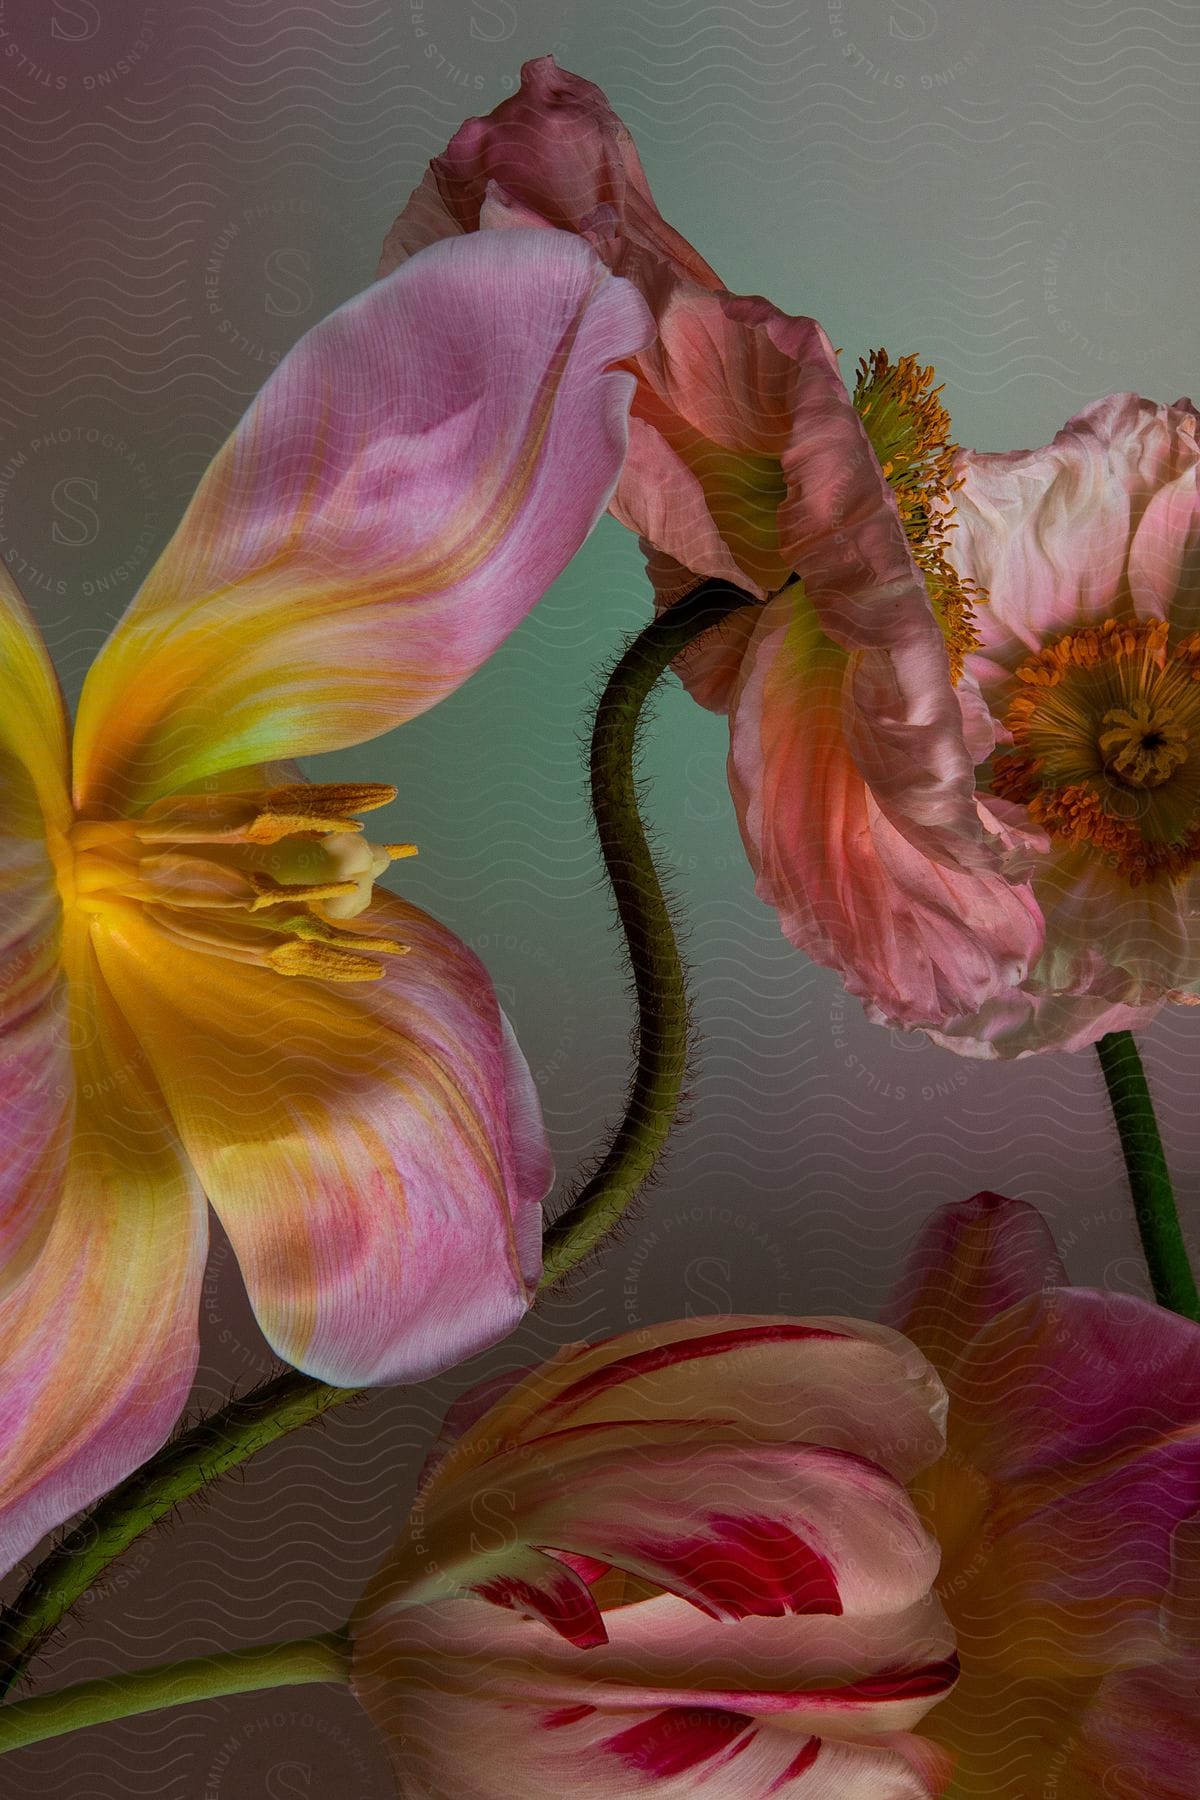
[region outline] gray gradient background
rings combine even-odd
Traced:
[[[1038,0],[604,0],[184,0],[4,0],[0,7],[3,272],[0,390],[0,550],[27,589],[71,693],[213,452],[275,360],[309,324],[367,282],[391,218],[458,122],[511,92],[522,58],[545,51],[601,83],[635,133],[661,208],[735,287],[819,317],[852,361],[878,342],[935,361],[961,441],[989,450],[1043,443],[1080,403],[1122,386],[1165,400],[1196,389],[1194,151],[1200,79],[1200,3]],[[120,1563],[39,1666],[38,1686],[337,1625],[402,1518],[415,1471],[447,1398],[487,1368],[533,1359],[556,1343],[692,1311],[874,1311],[918,1221],[936,1205],[988,1186],[1035,1201],[1051,1216],[1075,1279],[1145,1291],[1104,1096],[1091,1054],[1003,1067],[974,1064],[868,1025],[834,978],[791,951],[752,892],[724,782],[724,725],[667,691],[645,763],[660,843],[688,915],[702,1051],[690,1109],[662,1182],[607,1256],[491,1357],[419,1394],[382,1394],[269,1453]],[[537,1074],[562,1170],[568,1173],[620,1104],[630,1019],[581,787],[580,738],[596,670],[648,610],[637,545],[608,519],[532,618],[463,692],[390,738],[320,765],[322,775],[396,780],[389,830],[421,844],[403,890],[456,928],[486,959]],[[190,1708],[33,1748],[0,1762],[2,1799],[368,1800],[391,1791],[380,1747],[344,1692],[317,1687]],[[1200,1018],[1183,1010],[1163,1019],[1146,1040],[1190,1237],[1198,1237]],[[270,1370],[226,1246],[218,1240],[206,1290],[198,1400],[211,1404]]]

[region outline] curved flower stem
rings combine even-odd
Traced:
[[[341,1633],[198,1658],[163,1667],[88,1682],[0,1709],[0,1753],[72,1732],[80,1728],[184,1704],[258,1690],[318,1682],[350,1683],[350,1643],[347,1634]]]
[[[600,1165],[546,1234],[544,1287],[559,1279],[590,1251],[624,1212],[654,1167],[675,1118],[684,1081],[689,1031],[685,978],[667,906],[638,813],[634,760],[638,726],[645,701],[670,662],[696,638],[754,599],[730,584],[712,580],[660,615],[630,645],[612,672],[598,707],[590,755],[592,797],[602,851],[628,944],[637,998],[637,1063],[626,1113]],[[162,1516],[268,1444],[366,1390],[334,1387],[290,1370],[239,1398],[172,1441],[91,1509],[44,1559],[0,1620],[0,1696],[7,1692],[47,1636],[108,1565]]]
[[[0,1695],[7,1692],[47,1635],[103,1571],[137,1537],[185,1499],[262,1448],[364,1390],[333,1387],[291,1370],[266,1382],[178,1436],[95,1505],[45,1557],[0,1620]]]
[[[1149,1087],[1135,1040],[1129,1031],[1109,1033],[1096,1044],[1119,1136],[1141,1239],[1156,1299],[1161,1305],[1200,1323],[1200,1296],[1190,1267]]]
[[[687,984],[670,914],[640,815],[635,770],[638,731],[645,703],[666,668],[690,643],[754,599],[729,583],[710,580],[661,614],[632,641],[611,672],[597,709],[591,744],[590,771],[592,807],[603,857],[628,949],[637,1005],[636,1064],[625,1113],[602,1160],[545,1235],[543,1288],[557,1282],[598,1244],[616,1224],[649,1177],[665,1145],[679,1107],[687,1065],[690,1031]]]

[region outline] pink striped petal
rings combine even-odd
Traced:
[[[59,962],[62,911],[47,835],[61,833],[67,825],[65,719],[57,684],[36,627],[4,565],[0,561],[0,1108],[4,1139],[0,1170],[0,1297],[13,1288],[46,1236],[63,1180],[71,1117],[72,1076],[64,989]]]
[[[184,1404],[196,1366],[198,1306],[207,1240],[206,1209],[180,1153],[145,1056],[100,983],[84,943],[76,941],[72,958],[72,1027],[78,1070],[76,1119],[65,1186],[47,1238],[21,1285],[0,1304],[0,1336],[6,1348],[0,1378],[0,1569],[7,1569],[50,1531],[132,1471],[165,1441]]]
[[[582,543],[606,505],[625,454],[632,377],[612,366],[644,345],[652,327],[634,288],[611,278],[586,244],[562,232],[509,230],[438,245],[341,308],[304,337],[271,378],[203,481],[183,523],[88,675],[77,726],[75,785],[79,802],[124,814],[220,770],[359,743],[426,709],[463,682],[528,612]]]
[[[348,1384],[421,1379],[498,1340],[524,1316],[540,1270],[540,1203],[552,1173],[535,1090],[479,960],[455,936],[419,910],[379,891],[355,926],[411,945],[411,954],[389,960],[384,980],[348,986],[297,977],[185,948],[134,911],[114,918],[99,944],[104,971],[162,1086],[189,1156],[233,1243],[259,1323],[280,1356],[324,1380]]]
[[[939,780],[955,786],[954,758],[967,756],[960,732],[956,750],[937,728],[914,730],[909,739],[880,725],[898,681],[888,651],[872,652],[868,636],[854,657],[828,635],[801,590],[791,587],[765,607],[741,671],[731,710],[730,783],[744,843],[755,871],[757,895],[777,909],[784,934],[813,959],[840,971],[847,987],[893,1023],[916,1028],[944,1025],[1015,988],[1035,961],[1042,943],[1042,917],[1030,892],[987,870],[968,872],[933,861],[911,841]],[[871,760],[889,742],[899,770],[913,774],[913,817],[904,837],[886,814],[853,746],[860,731],[846,726],[855,715],[880,736]],[[911,660],[912,710],[901,696],[899,709],[917,721],[916,662]],[[934,693],[943,675],[931,659],[927,674]],[[861,704],[870,687],[877,689],[875,703]]]
[[[648,252],[705,286],[720,287],[719,279],[697,252],[663,220],[655,204],[632,137],[596,85],[561,68],[547,55],[523,64],[519,89],[487,116],[467,119],[434,162],[387,235],[379,273],[387,274],[413,253],[446,236],[479,230],[490,183],[497,183],[508,201],[550,226],[584,234],[610,265],[620,270],[631,255]]]
[[[612,1642],[580,1652],[536,1623],[470,1601],[375,1615],[358,1626],[354,1689],[388,1742],[402,1786],[449,1800],[497,1800],[515,1790],[555,1797],[568,1791],[605,1800],[649,1789],[665,1795],[712,1794],[726,1800],[781,1794],[820,1800],[852,1795],[868,1800],[923,1800],[942,1792],[949,1771],[942,1753],[907,1734],[955,1681],[944,1626],[926,1608],[870,1623],[828,1618],[759,1619],[715,1626],[668,1596],[609,1613]]]
[[[847,1318],[732,1317],[673,1321],[565,1350],[499,1395],[493,1392],[463,1402],[441,1478],[431,1468],[430,1481],[464,1482],[468,1473],[505,1447],[534,1443],[545,1433],[610,1422],[711,1421],[740,1427],[747,1437],[771,1441],[805,1441],[866,1458],[905,1481],[933,1462],[944,1449],[945,1394],[929,1365],[905,1339],[883,1327]]]

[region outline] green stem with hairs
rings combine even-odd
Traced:
[[[587,1254],[622,1215],[653,1169],[677,1113],[686,1067],[689,1033],[685,978],[669,914],[638,812],[634,763],[638,725],[646,699],[671,661],[694,640],[753,599],[727,583],[708,582],[650,624],[621,657],[607,683],[597,712],[591,751],[592,796],[601,848],[628,943],[637,999],[637,1060],[627,1111],[598,1167],[547,1233],[543,1287],[561,1278]],[[269,1444],[366,1390],[332,1386],[289,1370],[233,1401],[211,1417],[183,1432],[88,1511],[43,1559],[0,1620],[0,1696],[7,1692],[49,1634],[107,1567],[143,1533],[173,1509]]]
[[[230,1402],[218,1412],[179,1435],[90,1509],[43,1559],[0,1620],[0,1695],[7,1692],[49,1633],[92,1584],[134,1540],[182,1502],[262,1448],[364,1390],[333,1387],[291,1369]]]
[[[1155,1297],[1161,1305],[1200,1323],[1200,1296],[1189,1262],[1148,1082],[1134,1038],[1128,1030],[1106,1034],[1096,1046],[1118,1132],[1139,1231]]]
[[[753,599],[728,583],[710,580],[642,629],[613,668],[598,705],[591,744],[590,771],[592,810],[631,965],[637,1007],[635,1068],[625,1112],[599,1165],[545,1234],[543,1288],[558,1281],[606,1237],[648,1180],[664,1148],[679,1107],[688,1062],[690,1025],[686,978],[670,914],[640,815],[636,774],[637,739],[644,706],[663,673],[683,649]]]
[[[171,1707],[242,1693],[317,1682],[350,1683],[350,1641],[343,1632],[323,1636],[202,1657],[166,1666],[87,1682],[0,1709],[0,1754],[83,1728]]]

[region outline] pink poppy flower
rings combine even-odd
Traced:
[[[403,1791],[426,1800],[495,1800],[511,1794],[603,1800],[651,1789],[662,1796],[837,1795],[844,1800],[926,1800],[947,1768],[943,1753],[913,1736],[913,1727],[955,1681],[952,1639],[931,1591],[937,1548],[918,1525],[903,1483],[942,1451],[944,1394],[925,1359],[889,1330],[849,1320],[735,1318],[669,1324],[566,1350],[501,1393],[484,1389],[460,1404],[431,1460],[404,1536],[368,1588],[354,1619],[353,1687],[388,1743]]]
[[[434,249],[319,324],[278,368],[205,477],[182,523],[89,673],[72,736],[44,645],[6,572],[0,586],[0,1078],[6,1154],[0,1177],[0,1567],[143,1460],[169,1433],[193,1379],[209,1199],[221,1213],[262,1329],[280,1357],[340,1385],[419,1379],[497,1340],[523,1316],[540,1270],[540,1206],[552,1169],[533,1083],[478,959],[447,929],[373,880],[408,845],[371,845],[355,816],[396,797],[386,784],[307,785],[285,758],[358,744],[421,712],[461,684],[525,615],[585,538],[607,502],[624,454],[631,377],[613,368],[647,337],[645,304],[576,238],[542,231],[496,234]]]
[[[985,1194],[936,1214],[923,1233],[888,1315],[908,1336],[842,1319],[725,1318],[670,1324],[565,1352],[539,1370],[462,1402],[432,1457],[405,1533],[365,1594],[354,1618],[354,1689],[388,1743],[405,1792],[424,1800],[500,1800],[517,1789],[535,1799],[623,1800],[632,1792],[747,1800],[785,1795],[885,1800],[1090,1800],[1109,1791],[1136,1800],[1195,1800],[1200,1773],[1200,1328],[1132,1297],[1070,1288],[1048,1228],[1033,1207]]]
[[[761,897],[777,909],[786,935],[815,959],[841,970],[848,987],[902,1025],[941,1025],[1006,994],[1026,976],[1041,949],[1042,920],[1026,888],[1003,872],[1007,848],[991,814],[980,810],[953,676],[971,636],[969,608],[938,543],[921,560],[932,509],[912,493],[941,450],[919,442],[927,399],[920,390],[906,414],[897,405],[899,370],[872,366],[857,409],[840,376],[836,354],[816,320],[788,315],[761,297],[729,294],[709,266],[659,215],[630,135],[598,88],[542,58],[523,67],[520,90],[484,118],[468,120],[434,162],[387,237],[381,271],[437,238],[536,223],[576,230],[648,299],[658,336],[627,364],[637,376],[628,455],[610,510],[641,537],[660,607],[709,577],[729,580],[760,601],[680,659],[680,671],[701,703],[731,713],[730,787]]]
[[[1020,987],[952,1025],[940,1041],[970,1054],[1004,1056],[1091,1044],[1108,1030],[1138,1026],[1169,1000],[1200,999],[1200,466],[1196,410],[1187,399],[1163,406],[1126,392],[1092,403],[1069,421],[1047,448],[1008,454],[963,453],[956,466],[958,527],[948,552],[960,570],[987,588],[991,602],[978,613],[979,643],[967,657],[964,689],[979,716],[980,791],[1022,853],[1046,927],[1045,948]]]
[[[933,1216],[886,1317],[921,1347],[942,1375],[950,1395],[946,1456],[911,1486],[918,1508],[943,1552],[937,1590],[955,1627],[962,1670],[959,1684],[918,1727],[955,1759],[947,1800],[1090,1800],[1108,1793],[1126,1800],[1192,1800],[1200,1790],[1200,1327],[1132,1296],[1070,1288],[1047,1224],[1029,1205],[985,1193]]]

